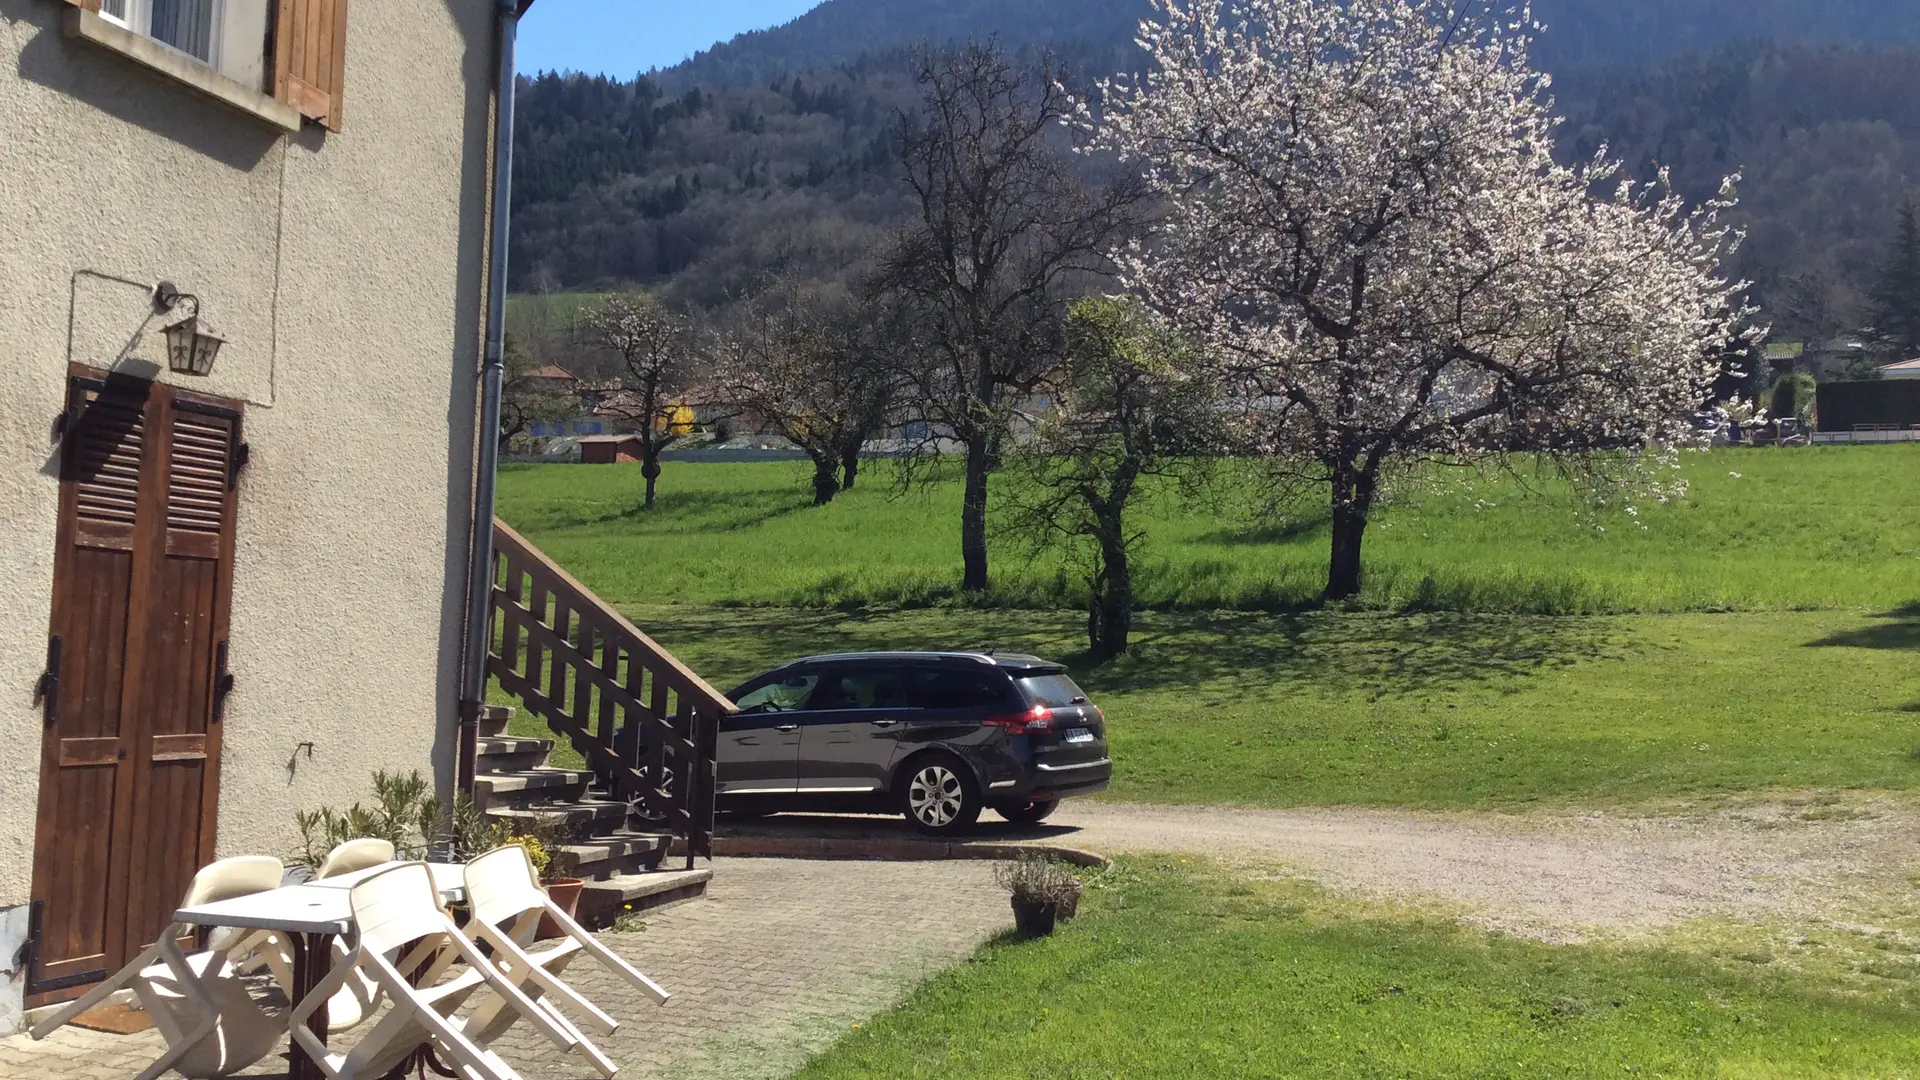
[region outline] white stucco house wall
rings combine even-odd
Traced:
[[[0,578],[10,591],[0,634],[0,904],[0,1035],[17,1028],[22,1008],[70,996],[138,951],[143,922],[174,902],[203,858],[292,850],[294,810],[364,798],[372,770],[422,770],[446,789],[451,777],[488,251],[496,0],[353,0],[285,0],[0,0],[0,343]],[[173,372],[166,329],[193,313],[225,342],[207,376]],[[364,432],[409,430],[406,448]]]

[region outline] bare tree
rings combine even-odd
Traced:
[[[1070,319],[1068,355],[1056,378],[1051,412],[1040,421],[1033,439],[1011,463],[1007,495],[1009,528],[1043,550],[1060,544],[1086,568],[1090,599],[1087,628],[1090,653],[1102,660],[1128,652],[1134,602],[1132,563],[1143,540],[1142,530],[1129,523],[1129,511],[1172,489],[1194,490],[1226,444],[1219,400],[1207,365],[1193,361],[1191,350],[1158,319],[1131,300],[1097,297],[1076,302]]]
[[[689,412],[685,398],[692,382],[696,348],[690,321],[667,310],[659,301],[644,293],[612,294],[585,312],[581,329],[583,346],[607,359],[610,378],[596,401],[600,410],[621,418],[635,428],[642,447],[642,471],[645,482],[644,508],[653,508],[661,454],[691,433]]]
[[[989,584],[986,533],[988,478],[1018,396],[1039,385],[1060,357],[1064,302],[1077,280],[1106,267],[1101,252],[1131,229],[1142,185],[1131,178],[1100,186],[1089,182],[1061,146],[1073,103],[1048,70],[1019,70],[992,44],[972,43],[956,51],[916,50],[913,69],[924,99],[919,115],[901,117],[899,148],[905,178],[916,200],[917,215],[882,253],[874,283],[882,294],[908,311],[919,345],[902,351],[909,387],[904,404],[934,437],[955,439],[966,448],[961,537],[964,590],[983,590]]]
[[[1556,122],[1528,55],[1533,27],[1523,3],[1421,0],[1155,0],[1159,16],[1140,31],[1155,72],[1110,86],[1094,142],[1140,164],[1168,206],[1153,243],[1122,255],[1122,280],[1212,355],[1225,357],[1269,453],[1301,467],[1330,493],[1332,539],[1326,595],[1337,600],[1361,591],[1361,542],[1388,469],[1425,461],[1506,463],[1514,452],[1537,454],[1590,490],[1677,492],[1654,471],[1706,437],[1696,420],[1731,342],[1750,340],[1741,288],[1718,269],[1738,238],[1722,221],[1732,191],[1692,212],[1667,187],[1626,184],[1605,157],[1572,169],[1553,160]]]
[[[861,447],[883,425],[893,396],[895,375],[878,357],[865,329],[870,323],[844,300],[791,284],[768,291],[744,306],[734,327],[724,335],[718,361],[704,396],[713,403],[755,418],[803,450],[814,464],[815,505],[825,505],[856,480]]]

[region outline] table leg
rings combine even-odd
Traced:
[[[328,974],[331,966],[332,935],[293,933],[287,935],[291,945],[293,974],[293,1002],[302,1002]],[[290,1043],[289,1062],[289,1080],[322,1080],[323,1075],[317,1064],[296,1044]],[[320,1002],[307,1019],[307,1026],[323,1046],[327,1043],[329,1023],[327,1002]]]

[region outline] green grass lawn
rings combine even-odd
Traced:
[[[811,508],[800,465],[668,465],[655,511],[640,512],[637,467],[529,466],[503,475],[502,516],[721,689],[806,653],[879,648],[1001,648],[1063,659],[1107,714],[1116,768],[1109,799],[1269,806],[1344,805],[1493,810],[1696,804],[1808,789],[1914,789],[1920,774],[1920,446],[1717,452],[1688,459],[1693,497],[1629,517],[1583,518],[1552,492],[1528,497],[1508,481],[1436,485],[1403,492],[1369,536],[1365,603],[1313,611],[1325,570],[1326,527],[1309,507],[1290,522],[1258,521],[1243,508],[1157,505],[1148,517],[1135,652],[1113,664],[1087,665],[1077,585],[1059,564],[997,541],[992,595],[956,603],[958,493],[949,485],[898,495],[878,476],[827,508]],[[997,941],[825,1052],[801,1077],[1405,1077],[1672,1076],[1758,1079],[1914,1076],[1916,968],[1909,957],[1841,960],[1809,932],[1795,948],[1822,956],[1801,967],[1757,959],[1766,950],[1545,945],[1174,860],[1123,860],[1061,934],[1040,943]],[[520,714],[516,733],[545,735],[539,718]]]
[[[1689,457],[1691,498],[1610,523],[1583,519],[1550,494],[1525,496],[1509,483],[1444,484],[1402,495],[1369,539],[1370,611],[1309,611],[1323,572],[1325,527],[1258,528],[1171,502],[1155,506],[1141,591],[1146,604],[1132,657],[1078,674],[1109,714],[1118,767],[1110,798],[1265,805],[1346,804],[1431,807],[1507,807],[1528,803],[1628,802],[1807,787],[1911,788],[1920,770],[1920,446],[1723,451]],[[676,464],[667,470],[657,510],[639,512],[636,468],[563,466],[514,467],[502,479],[502,516],[721,688],[796,656],[855,648],[1018,648],[1073,662],[1084,647],[1071,578],[1002,544],[990,602],[954,605],[956,493],[950,485],[901,495],[880,482],[813,509],[797,464]],[[1683,612],[1679,614],[1534,615],[1526,612]],[[539,720],[522,716],[519,731],[540,733]]]
[[[1107,714],[1117,771],[1109,799],[1278,806],[1333,804],[1453,808],[1648,802],[1780,789],[1914,787],[1920,776],[1920,613],[1918,607],[1878,616],[1849,612],[1778,612],[1729,615],[1562,617],[1352,613],[1150,613],[1142,616],[1134,656],[1075,674]],[[880,613],[654,606],[627,609],[633,619],[723,690],[777,663],[810,653],[871,648],[1002,648],[1074,661],[1083,644],[1078,614],[1011,610],[915,610]],[[521,733],[544,734],[538,718],[520,716]]]
[[[1687,1077],[1718,1078],[1909,1077],[1920,1048],[1911,981],[1873,978],[1845,983],[1766,977],[1766,968],[1685,951],[1537,944],[1397,911],[1333,901],[1309,886],[1234,877],[1175,860],[1134,859],[1118,862],[1107,887],[1088,891],[1082,916],[1042,942],[991,942],[969,962],[935,977],[898,1008],[860,1026],[797,1074],[800,1080],[883,1077],[1024,1078],[1432,1077]]]
[[[1920,446],[1721,450],[1686,458],[1687,499],[1594,518],[1574,509],[1563,492],[1526,493],[1507,480],[1439,481],[1402,490],[1368,534],[1366,600],[1373,607],[1556,614],[1894,607],[1920,598]],[[889,484],[885,463],[873,465],[862,487],[824,508],[812,508],[803,464],[667,464],[655,510],[641,511],[638,466],[511,465],[501,479],[500,514],[600,594],[619,605],[925,606],[949,598],[958,579],[958,487],[950,482],[902,495]],[[1154,610],[1291,610],[1310,605],[1324,585],[1328,541],[1323,505],[1299,504],[1288,521],[1253,513],[1265,490],[1249,479],[1213,508],[1161,501],[1142,516],[1148,536],[1138,573],[1139,602]],[[997,539],[990,604],[1042,609],[1080,607],[1083,586],[1054,556],[1034,558],[1011,540]]]

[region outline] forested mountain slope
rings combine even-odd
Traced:
[[[787,26],[735,38],[675,68],[628,80],[546,74],[527,81],[519,107],[514,273],[519,290],[645,284],[701,306],[722,304],[779,271],[826,277],[841,273],[907,209],[889,146],[896,111],[913,103],[904,57],[909,42],[993,35],[1012,50],[1051,48],[1083,79],[1137,64],[1131,33],[1146,0],[831,0]],[[1753,234],[1737,265],[1786,334],[1819,334],[1856,303],[1892,223],[1893,209],[1920,176],[1920,4],[1891,0],[1541,0],[1534,12],[1548,26],[1537,55],[1556,76],[1568,154],[1586,155],[1604,139],[1643,176],[1664,163],[1687,193],[1704,198],[1728,172],[1743,171],[1743,218]]]

